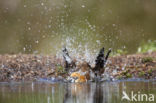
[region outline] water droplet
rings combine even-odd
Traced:
[[[32,52],[34,53],[32,54],[37,54],[39,52],[36,50]]]
[[[100,44],[100,40],[96,40],[97,44]]]
[[[123,48],[125,49],[126,47],[124,44]]]
[[[45,3],[41,3],[42,7],[44,4]]]
[[[2,68],[6,67],[2,64],[1,67]]]
[[[28,20],[27,24],[29,25],[30,23]]]
[[[37,44],[40,42],[37,40],[34,42]]]
[[[64,8],[67,8],[67,5],[64,5]]]
[[[45,35],[43,35],[42,38],[45,38]]]
[[[51,28],[51,25],[48,25],[49,28]]]
[[[31,30],[31,27],[28,27],[28,30]]]
[[[24,5],[24,8],[28,7],[26,6],[28,5]]]
[[[25,46],[23,49],[24,53],[26,50]]]
[[[85,8],[85,5],[80,6],[83,8]]]

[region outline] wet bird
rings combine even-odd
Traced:
[[[103,47],[98,54],[98,56],[97,56],[95,61],[95,65],[96,66],[92,67],[91,66],[88,62],[84,61],[79,63],[75,63],[78,61],[73,61],[69,55],[69,54],[66,48],[63,48],[62,53],[63,51],[63,56],[65,63],[65,69],[69,74],[68,80],[72,82],[80,82],[95,81],[100,81],[102,78],[102,74],[103,74],[105,70],[104,67],[106,63],[111,52],[111,49],[109,49],[106,55],[104,55],[104,51],[105,51],[104,47]]]

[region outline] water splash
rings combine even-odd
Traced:
[[[98,35],[100,35],[95,33],[96,30],[94,25],[92,25],[87,21],[83,25],[83,26],[85,25],[86,27],[81,27],[76,24],[72,24],[74,25],[67,27],[69,26],[62,25],[62,29],[60,33],[60,43],[61,47],[66,47],[69,52],[69,55],[73,58],[74,58],[79,61],[86,61],[90,63],[94,63],[95,59],[95,58],[101,47],[101,41]],[[61,58],[62,56],[61,48],[55,48],[58,52],[56,53],[57,57]]]

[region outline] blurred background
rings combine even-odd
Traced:
[[[73,54],[77,52],[83,53],[85,52],[96,53],[100,48],[104,46],[108,49],[109,48],[113,48],[114,52],[120,51],[124,51],[127,53],[133,53],[137,52],[142,44],[146,44],[152,41],[156,42],[156,0],[0,0],[0,54],[13,53],[24,53],[47,54],[56,54],[60,51],[63,46],[67,46]]]

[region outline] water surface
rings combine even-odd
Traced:
[[[129,95],[132,91],[137,94],[139,93],[142,94],[148,94],[146,95],[152,94],[156,95],[156,81],[121,81],[119,82],[105,82],[100,84],[92,83],[84,83],[80,84],[68,83],[45,83],[37,82],[17,83],[0,83],[0,103],[129,103],[129,101],[125,100],[121,100],[123,94],[121,93],[124,91]],[[143,102],[146,103],[146,101]],[[134,103],[136,102],[131,102]]]

